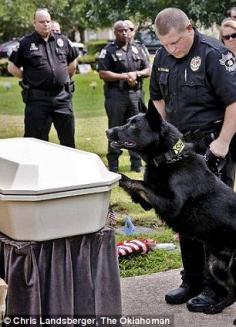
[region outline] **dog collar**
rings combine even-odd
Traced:
[[[183,158],[183,156],[182,151],[183,151],[185,147],[185,144],[180,138],[171,149],[167,152],[161,155],[157,156],[153,158],[153,161],[156,167],[157,166],[162,162],[171,163],[178,161]]]

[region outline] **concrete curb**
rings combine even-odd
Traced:
[[[180,269],[148,275],[126,278],[121,279],[122,302],[123,310],[123,315],[133,316],[140,315],[148,318],[152,317],[161,319],[159,324],[150,324],[148,319],[146,324],[133,324],[129,323],[124,326],[158,326],[191,327],[233,327],[233,322],[236,317],[236,303],[226,309],[221,313],[214,315],[207,315],[200,313],[192,313],[188,311],[185,304],[181,305],[170,305],[166,304],[164,297],[166,293],[180,284],[180,277],[179,275]],[[170,318],[170,324],[163,324],[164,318]]]

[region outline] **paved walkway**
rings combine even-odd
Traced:
[[[140,315],[146,319],[144,324],[138,324],[141,320],[134,322],[134,324],[128,323],[121,326],[133,326],[137,327],[142,326],[163,326],[186,327],[234,327],[233,322],[236,317],[236,303],[233,305],[227,308],[221,313],[214,315],[207,315],[200,313],[190,313],[184,304],[175,306],[166,304],[164,296],[168,291],[180,284],[179,269],[169,271],[145,276],[141,276],[126,278],[122,278],[121,283],[123,311],[123,315],[133,316]],[[149,318],[159,318],[159,324],[155,323],[151,324]],[[170,318],[170,324],[164,324],[164,318]]]

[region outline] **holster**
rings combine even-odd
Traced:
[[[186,132],[183,136],[184,141],[187,142],[194,143],[196,152],[203,154],[204,154],[209,145],[213,140],[217,138],[221,129],[222,123],[222,121],[217,121],[210,124],[208,124],[198,129]]]
[[[201,128],[193,131],[190,131],[184,134],[183,139],[188,142],[190,142],[194,144],[194,148],[197,153],[203,154],[206,161],[208,167],[214,174],[220,178],[221,178],[222,173],[222,169],[224,168],[225,163],[225,159],[216,157],[211,151],[210,152],[209,146],[212,141],[217,138],[221,129],[222,123],[222,121],[216,121]]]
[[[71,80],[65,83],[65,89],[68,93],[72,94],[75,90],[75,88],[74,81]]]
[[[26,103],[29,98],[29,94],[30,86],[26,84],[21,80],[20,82],[19,80],[19,84],[22,89],[21,93],[23,102]]]

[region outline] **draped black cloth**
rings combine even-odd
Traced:
[[[60,239],[38,242],[21,242],[12,240],[1,234],[0,235],[0,276],[5,280],[8,285],[8,292],[6,304],[6,316],[68,316],[72,317],[77,316],[94,316],[105,315],[109,316],[121,314],[121,303],[120,282],[116,249],[113,229],[105,228],[100,231],[95,233]]]

